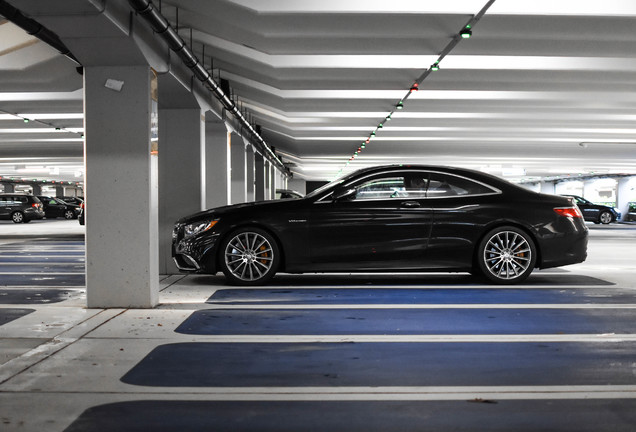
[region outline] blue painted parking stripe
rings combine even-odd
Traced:
[[[636,322],[633,318],[633,310],[616,308],[609,313],[606,309],[566,310],[552,309],[401,309],[382,308],[378,309],[229,309],[197,310],[174,331],[179,333],[202,335],[377,335],[443,334],[447,335],[470,334],[562,334],[636,333]]]
[[[249,400],[208,400],[183,400],[181,395],[172,393],[169,400],[159,400],[156,396],[134,401],[125,401],[95,406],[85,410],[64,432],[101,432],[105,430],[123,432],[143,431],[164,432],[179,430],[186,431],[215,431],[350,432],[476,431],[506,431],[525,432],[574,430],[578,432],[597,432],[607,430],[614,432],[632,432],[636,419],[636,399],[604,400],[558,400],[546,394],[546,400],[510,400],[499,404],[496,396],[478,398],[479,393],[457,394],[453,400],[404,400],[391,394],[391,400],[360,400],[356,401],[330,400],[296,400],[289,396],[285,399],[267,401]]]
[[[324,305],[347,304],[366,305],[385,304],[497,304],[501,303],[510,304],[531,303],[535,304],[580,303],[588,302],[618,304],[623,303],[636,303],[636,291],[618,288],[576,289],[552,289],[536,290],[500,288],[496,289],[476,288],[451,290],[443,289],[402,289],[398,288],[386,289],[322,289],[318,288],[306,289],[225,289],[217,290],[206,303],[228,305],[273,305],[320,304]]]
[[[512,344],[484,343],[319,343],[297,344],[271,343],[235,344],[192,342],[167,344],[156,347],[121,379],[124,383],[141,386],[160,387],[362,387],[437,386],[449,387],[498,386],[553,386],[636,385],[636,376],[633,372],[633,354],[636,348],[636,342],[617,344],[552,343],[516,343]]]

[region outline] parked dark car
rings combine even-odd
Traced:
[[[303,196],[304,195],[299,192],[294,190],[288,189],[276,189],[276,199],[281,199],[298,198],[302,198]]]
[[[73,219],[78,217],[79,211],[79,206],[67,203],[58,198],[47,196],[37,196],[42,203],[44,210],[47,219],[62,217],[66,219]]]
[[[595,204],[582,197],[574,195],[564,195],[564,196],[573,198],[581,211],[585,221],[590,221],[599,224],[608,224],[614,222],[619,218],[619,214],[617,210],[609,206]]]
[[[0,194],[0,219],[7,219],[11,220],[15,223],[27,223],[34,219],[42,219],[45,215],[42,204],[38,198],[32,195],[22,194]]]
[[[83,199],[79,197],[71,196],[64,196],[60,197],[57,197],[63,200],[64,202],[80,206],[81,203],[83,203]]]
[[[636,221],[636,202],[629,202],[628,205],[628,212],[623,219],[627,222],[632,222]]]
[[[490,175],[466,169],[428,166],[384,166],[360,170],[314,191],[303,198],[242,204],[211,209],[180,219],[173,229],[172,255],[178,268],[184,272],[215,273],[221,269],[229,283],[245,285],[264,284],[277,272],[442,271],[466,271],[485,276],[489,281],[499,284],[517,283],[526,279],[535,267],[546,268],[582,262],[586,259],[588,231],[579,210],[570,198],[533,192]]]
[[[85,204],[83,201],[80,205],[80,212],[78,216],[78,220],[80,225],[85,225]]]

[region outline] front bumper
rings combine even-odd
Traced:
[[[176,266],[181,272],[188,273],[208,273],[213,274],[217,272],[216,255],[216,247],[218,243],[219,233],[205,233],[201,235],[188,238],[183,238],[183,226],[177,225],[173,231],[172,252],[172,256]]]

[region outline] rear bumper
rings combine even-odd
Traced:
[[[540,242],[540,247],[541,261],[538,268],[549,268],[572,264],[580,263],[586,260],[587,256],[588,230],[581,218],[573,221],[561,221],[570,225],[565,230],[562,224],[561,229],[543,238]]]
[[[25,209],[24,214],[25,219],[28,220],[33,220],[42,219],[46,216],[45,215],[44,211],[38,211],[34,209]]]

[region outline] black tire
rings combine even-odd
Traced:
[[[66,210],[64,213],[64,218],[67,220],[73,219],[75,216],[75,212],[72,210]]]
[[[494,229],[486,234],[478,246],[477,255],[477,264],[483,276],[488,280],[496,284],[513,284],[522,282],[531,274],[535,266],[537,257],[536,247],[531,237],[523,230],[510,226],[503,226]]]
[[[219,250],[219,261],[221,269],[229,283],[235,285],[263,285],[274,276],[280,263],[280,250],[276,241],[268,232],[258,228],[244,227],[230,233],[221,244]]]
[[[25,221],[24,215],[22,212],[18,211],[17,211],[11,214],[11,220],[15,223],[24,223]]]
[[[610,224],[613,220],[613,215],[608,211],[602,211],[599,215],[599,217],[598,222],[602,224]]]

